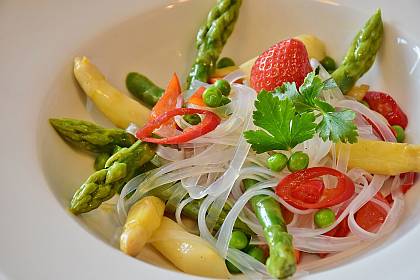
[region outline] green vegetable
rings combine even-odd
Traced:
[[[200,123],[201,121],[201,119],[199,115],[197,114],[190,114],[188,115],[184,115],[183,118],[185,121],[192,125],[196,125]]]
[[[317,211],[314,216],[314,221],[315,225],[319,228],[325,228],[331,225],[335,222],[335,215],[333,211],[329,208],[324,208]]]
[[[123,148],[119,151],[111,156],[107,161],[104,169],[97,171],[91,175],[81,187],[77,190],[72,199],[70,205],[70,211],[75,214],[79,214],[90,211],[99,207],[101,203],[113,197],[115,193],[120,192],[123,186],[136,175],[137,170],[144,164],[149,161],[154,157],[155,153],[149,144],[138,141],[128,148]]]
[[[405,138],[405,132],[404,130],[401,126],[397,125],[393,125],[392,127],[396,134],[396,136],[397,142],[402,143],[404,142]]]
[[[221,53],[223,48],[232,32],[236,21],[238,17],[242,0],[218,0],[216,6],[214,6],[208,14],[206,22],[202,25],[197,34],[196,41],[197,54],[187,80],[186,87],[189,88],[193,80],[197,80],[207,82],[208,77],[214,70],[217,60]]]
[[[98,153],[112,153],[115,147],[115,146],[128,147],[132,145],[136,140],[134,136],[121,129],[107,129],[87,121],[64,118],[58,119],[50,119],[49,122],[63,139],[77,148],[88,151]]]
[[[290,156],[290,157],[287,163],[287,164],[289,171],[294,172],[307,168],[309,163],[309,157],[306,153],[299,151],[294,153]]]
[[[263,227],[264,235],[269,247],[269,257],[266,263],[267,271],[274,277],[283,279],[293,275],[296,270],[296,262],[292,240],[292,236],[287,233],[287,228],[279,205],[274,199],[269,196],[263,195],[258,195],[251,198],[251,205],[262,227]],[[245,179],[243,182],[245,189],[252,188],[258,181],[250,179]]]
[[[78,120],[69,120],[72,122],[68,122],[68,119],[59,119],[60,129],[61,127],[61,122],[65,120],[65,125],[69,123],[75,125],[79,123],[84,124],[82,125],[88,124],[93,127],[99,132],[95,135],[96,139],[95,143],[108,143],[110,135],[114,135],[113,131],[122,132],[126,133],[125,131],[118,129],[106,129],[95,124]],[[99,149],[92,149],[92,145],[87,145],[83,142],[81,143],[77,142],[87,138],[90,139],[93,131],[89,129],[80,129],[80,127],[76,126],[78,132],[77,137],[71,135],[73,140],[71,143],[81,150],[92,151],[103,150],[103,146]],[[185,206],[182,212],[184,215],[193,219],[197,219],[199,210],[202,200],[194,200]],[[224,220],[231,208],[228,204],[225,204],[219,217],[219,219],[216,223],[214,230],[218,230],[221,226]],[[135,175],[141,174],[157,167],[150,162],[147,162],[135,171]],[[235,229],[238,229],[250,235],[252,232],[247,225],[238,219],[235,223]],[[172,194],[173,193],[161,191],[159,187],[153,195],[157,196],[163,200],[167,201]],[[126,154],[126,148],[122,148],[117,145],[110,145],[112,153],[116,153],[123,149],[123,153]],[[132,168],[131,163],[126,165],[130,173]],[[146,157],[151,152],[148,147],[145,152]],[[92,177],[100,176],[98,175],[94,176],[96,173],[91,176],[91,182],[95,182]],[[133,167],[139,163],[134,161]],[[121,141],[115,141],[120,144],[121,144]],[[127,134],[131,139],[131,134]],[[137,150],[141,148],[139,147],[135,149]],[[57,123],[54,118],[54,123]],[[73,210],[77,211],[78,209]],[[103,171],[101,170],[97,172]]]
[[[232,235],[229,244],[230,247],[233,248],[241,250],[246,248],[248,246],[249,242],[249,240],[247,236],[244,232],[238,230],[234,230],[232,233]]]
[[[332,78],[323,82],[314,72],[310,72],[307,76],[298,91],[294,83],[284,83],[281,87],[277,88],[274,94],[288,96],[293,102],[298,112],[316,112],[322,115],[322,119],[316,128],[316,130],[321,138],[325,141],[328,139],[334,142],[346,142],[353,143],[357,142],[357,128],[353,121],[356,115],[353,111],[349,110],[336,111],[334,107],[319,98],[320,91],[336,86]]]
[[[260,247],[252,245],[251,245],[246,249],[246,253],[251,256],[253,257],[262,263],[265,263],[266,259],[264,250]]]
[[[335,62],[334,59],[328,56],[325,57],[325,58],[321,60],[321,64],[325,69],[330,74],[335,71],[337,67]]]
[[[126,80],[126,86],[129,91],[132,94],[150,108],[154,106],[163,94],[164,90],[156,85],[150,80],[145,76],[135,72],[132,72],[127,75]]]
[[[215,67],[220,68],[226,68],[224,67],[234,66],[235,64],[235,62],[230,58],[228,57],[224,57],[222,58],[217,62],[217,66]]]
[[[224,96],[229,96],[231,90],[231,86],[230,86],[229,82],[223,79],[220,79],[216,81],[214,85]]]
[[[345,58],[341,64],[332,74],[333,79],[335,80],[343,93],[347,93],[355,84],[356,82],[362,75],[368,71],[373,64],[377,53],[381,45],[383,34],[383,25],[381,17],[381,11],[378,9],[374,15],[366,22],[364,27],[358,32],[346,54]]]
[[[96,171],[100,170],[104,168],[107,160],[109,159],[110,155],[111,154],[105,153],[101,153],[96,156],[94,164],[94,168]]]
[[[316,127],[314,114],[311,112],[304,112],[298,115],[294,103],[288,98],[281,100],[276,96],[264,90],[259,93],[255,102],[256,111],[254,111],[253,118],[255,125],[266,130],[247,131],[243,134],[252,147],[258,153],[274,150],[289,150],[301,143],[313,137]]]
[[[198,199],[192,201],[185,206],[182,211],[182,214],[190,218],[196,220],[198,217],[198,213],[203,199]],[[217,231],[222,225],[227,215],[231,209],[231,206],[227,203],[225,203],[219,216],[219,218],[214,226],[214,230]],[[164,187],[159,187],[150,193],[150,195],[156,196],[165,201],[166,201],[171,197],[172,193],[169,191],[162,191],[162,188],[165,189]],[[249,235],[253,233],[246,224],[239,219],[238,218],[235,222],[234,228],[243,232]],[[187,195],[184,199],[185,199],[189,196]],[[172,209],[165,209],[168,210]]]
[[[237,267],[227,260],[225,261],[226,265],[226,266],[230,273],[234,274],[238,274],[242,272],[237,268]]]
[[[222,106],[230,103],[231,101],[232,100],[225,96],[222,96],[222,98],[220,106]]]
[[[211,86],[205,90],[202,96],[203,101],[207,106],[212,107],[219,107],[221,104],[222,99],[222,95],[220,91],[214,86]]]
[[[267,161],[267,166],[273,171],[277,172],[282,170],[286,167],[288,160],[287,156],[281,153],[276,153],[268,158]]]

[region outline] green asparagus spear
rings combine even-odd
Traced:
[[[145,76],[135,72],[132,72],[127,75],[126,80],[126,86],[129,91],[132,94],[150,108],[154,106],[163,94],[164,90],[156,85],[150,80]]]
[[[264,195],[259,195],[251,198],[251,205],[263,229],[265,238],[269,246],[270,255],[266,263],[268,272],[274,277],[282,279],[293,275],[296,270],[296,261],[292,241],[292,236],[287,233],[286,225],[281,212],[281,209],[276,201],[271,197]],[[259,181],[249,179],[245,179],[243,182],[245,189],[249,189]]]
[[[198,213],[202,202],[202,198],[198,200],[194,200],[189,203],[183,208],[182,213],[185,216],[195,220],[198,218]],[[231,208],[231,206],[226,202],[213,229],[216,231],[221,227],[225,219]],[[156,196],[165,201],[167,201],[172,194],[170,191],[162,191],[162,188],[158,188],[150,193],[150,195]],[[235,223],[234,228],[243,232],[250,235],[253,234],[252,230],[243,222],[241,220],[237,219]],[[169,208],[165,210],[170,210]]]
[[[123,148],[109,158],[106,163],[104,169],[97,171],[91,175],[81,187],[77,190],[72,199],[70,205],[70,211],[75,214],[79,214],[90,211],[99,207],[101,203],[113,197],[113,195],[121,190],[124,185],[136,175],[136,171],[144,164],[154,158],[155,152],[149,144],[138,141],[128,148]]]
[[[110,156],[110,154],[106,153],[101,153],[96,156],[94,164],[94,169],[97,171],[101,170],[105,168],[105,165]]]
[[[206,21],[199,30],[196,39],[196,47],[198,51],[187,81],[187,88],[189,88],[192,81],[197,80],[207,82],[208,77],[215,68],[217,60],[220,55],[225,44],[232,32],[236,21],[238,17],[242,0],[218,0],[216,5],[209,13]]]
[[[349,48],[345,57],[342,63],[332,74],[332,76],[343,93],[347,93],[355,84],[358,79],[365,73],[368,71],[373,64],[377,53],[381,45],[383,34],[383,25],[381,17],[381,11],[378,9],[374,15],[366,22],[365,26],[361,29],[353,40],[351,47]]]
[[[119,182],[117,187],[118,191],[126,182],[136,175],[146,172],[151,169],[156,167],[150,162],[143,164],[135,161],[131,162],[133,158],[129,158],[130,152],[134,146],[135,152],[133,155],[138,153],[138,149],[142,147],[137,147],[139,142],[127,149],[118,147],[125,141],[116,141],[118,135],[124,136],[125,131],[118,129],[106,129],[97,125],[86,121],[67,119],[52,119],[50,121],[64,139],[81,150],[97,152],[98,151],[111,150],[111,154],[117,154],[121,152],[124,158],[117,161],[127,163],[127,168],[131,173],[134,169],[133,175],[127,176],[123,182]],[[89,178],[75,195],[72,202],[71,211],[77,214],[90,211],[98,207],[101,202],[95,202],[99,205],[93,208],[94,202],[88,200],[93,200],[90,193],[99,190],[99,187],[108,188],[100,183],[97,189],[96,183],[104,179],[104,170],[99,170],[89,177]],[[197,220],[199,210],[202,200],[194,200],[185,206],[182,213],[186,216]],[[226,203],[214,228],[216,231],[220,228],[231,207]],[[248,234],[253,233],[246,224],[239,220],[235,222],[235,228],[243,231]],[[160,192],[159,188],[152,194],[164,200],[168,200],[172,193],[168,192]],[[145,146],[144,158],[145,156],[147,161],[153,157],[153,153],[148,146]],[[113,163],[109,161],[112,157],[114,161],[117,156],[114,155],[106,162],[105,169]],[[81,199],[87,199],[85,205],[80,206],[76,205],[82,203]],[[116,191],[109,192],[109,198],[113,197]],[[131,141],[131,135],[127,133],[127,137]],[[96,140],[88,142],[84,139]],[[102,201],[108,200],[105,196]],[[94,185],[86,185],[94,182]],[[68,126],[73,129],[67,129]],[[84,194],[80,194],[83,190]],[[90,202],[92,206],[88,206]]]
[[[107,129],[87,121],[65,118],[59,119],[49,119],[50,123],[64,140],[76,147],[80,149],[98,153],[112,153],[115,147],[115,146],[128,147],[132,145],[136,140],[134,136],[121,129]]]

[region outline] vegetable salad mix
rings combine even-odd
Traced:
[[[355,37],[342,62],[338,64],[326,54],[324,43],[313,35],[302,35],[280,41],[257,56],[238,66],[230,57],[219,58],[237,20],[242,0],[218,0],[199,29],[196,39],[197,53],[184,87],[175,72],[164,90],[142,74],[132,72],[127,75],[126,86],[134,99],[110,85],[98,69],[84,56],[74,59],[74,75],[85,93],[118,128],[105,128],[87,121],[64,118],[50,119],[50,123],[64,140],[75,147],[95,155],[95,170],[76,191],[70,203],[70,210],[75,216],[92,211],[111,198],[116,197],[114,211],[121,223],[120,249],[128,255],[137,256],[146,244],[150,244],[182,271],[197,275],[219,278],[228,278],[241,272],[250,279],[283,278],[306,273],[320,262],[300,263],[301,258],[311,254],[324,258],[382,237],[394,229],[403,210],[404,196],[415,180],[415,172],[420,171],[420,146],[404,143],[404,131],[408,124],[407,116],[390,94],[371,90],[368,85],[358,84],[359,78],[370,69],[381,46],[383,27],[380,10],[376,11]]]

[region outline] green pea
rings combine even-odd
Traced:
[[[396,136],[397,142],[401,143],[404,142],[405,138],[405,132],[403,128],[401,126],[397,125],[393,125],[392,127],[396,134]]]
[[[106,162],[110,156],[108,153],[100,153],[100,155],[99,153],[95,159],[94,166],[94,167],[96,171],[103,169],[105,166]]]
[[[246,253],[262,263],[265,263],[266,259],[264,251],[262,248],[254,245],[250,245],[246,250]]]
[[[333,211],[329,208],[324,208],[317,211],[314,216],[314,221],[315,225],[319,228],[325,228],[331,225],[335,222],[335,215]]]
[[[235,64],[235,63],[231,58],[227,57],[224,57],[222,58],[217,62],[216,67],[219,68],[223,68],[231,66],[234,66]]]
[[[222,99],[222,95],[220,91],[214,86],[211,86],[205,90],[202,96],[204,102],[207,106],[212,107],[216,107],[220,106]]]
[[[189,115],[184,115],[183,118],[186,122],[192,125],[196,125],[200,123],[201,121],[201,119],[199,115],[197,114],[187,114]]]
[[[234,274],[238,274],[242,272],[237,268],[237,267],[227,260],[225,261],[226,265],[226,266],[230,273]]]
[[[309,157],[306,153],[299,151],[300,152],[296,152],[291,155],[287,163],[287,164],[289,171],[294,172],[307,168],[309,163]]]
[[[368,108],[370,108],[369,103],[367,101],[363,100],[359,102],[361,103],[367,107]]]
[[[321,65],[325,68],[328,73],[331,73],[335,71],[337,67],[336,64],[336,63],[332,57],[327,56],[322,60],[320,61]]]
[[[232,235],[229,244],[230,247],[241,250],[247,247],[249,243],[249,240],[246,234],[241,231],[235,230],[232,233]]]
[[[277,172],[282,170],[286,167],[288,160],[287,156],[281,153],[276,153],[268,158],[267,161],[267,166],[273,171]]]
[[[231,86],[230,86],[229,82],[223,79],[218,79],[214,84],[215,87],[225,96],[229,96],[231,90]]]
[[[222,106],[230,103],[231,101],[228,97],[224,96],[223,95],[220,106]]]

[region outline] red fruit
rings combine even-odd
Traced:
[[[294,39],[288,39],[280,42],[271,47],[258,57],[251,70],[250,81],[251,87],[255,89],[258,92],[263,89],[271,91],[280,86],[285,82],[295,82],[298,87],[302,84],[307,74],[312,71],[309,61],[307,51],[304,45],[301,41]]]
[[[370,91],[365,94],[363,101],[366,101],[371,109],[381,114],[386,118],[390,125],[399,125],[405,129],[408,123],[408,119],[406,115],[399,106],[393,98],[389,95],[385,93],[381,92]]]

